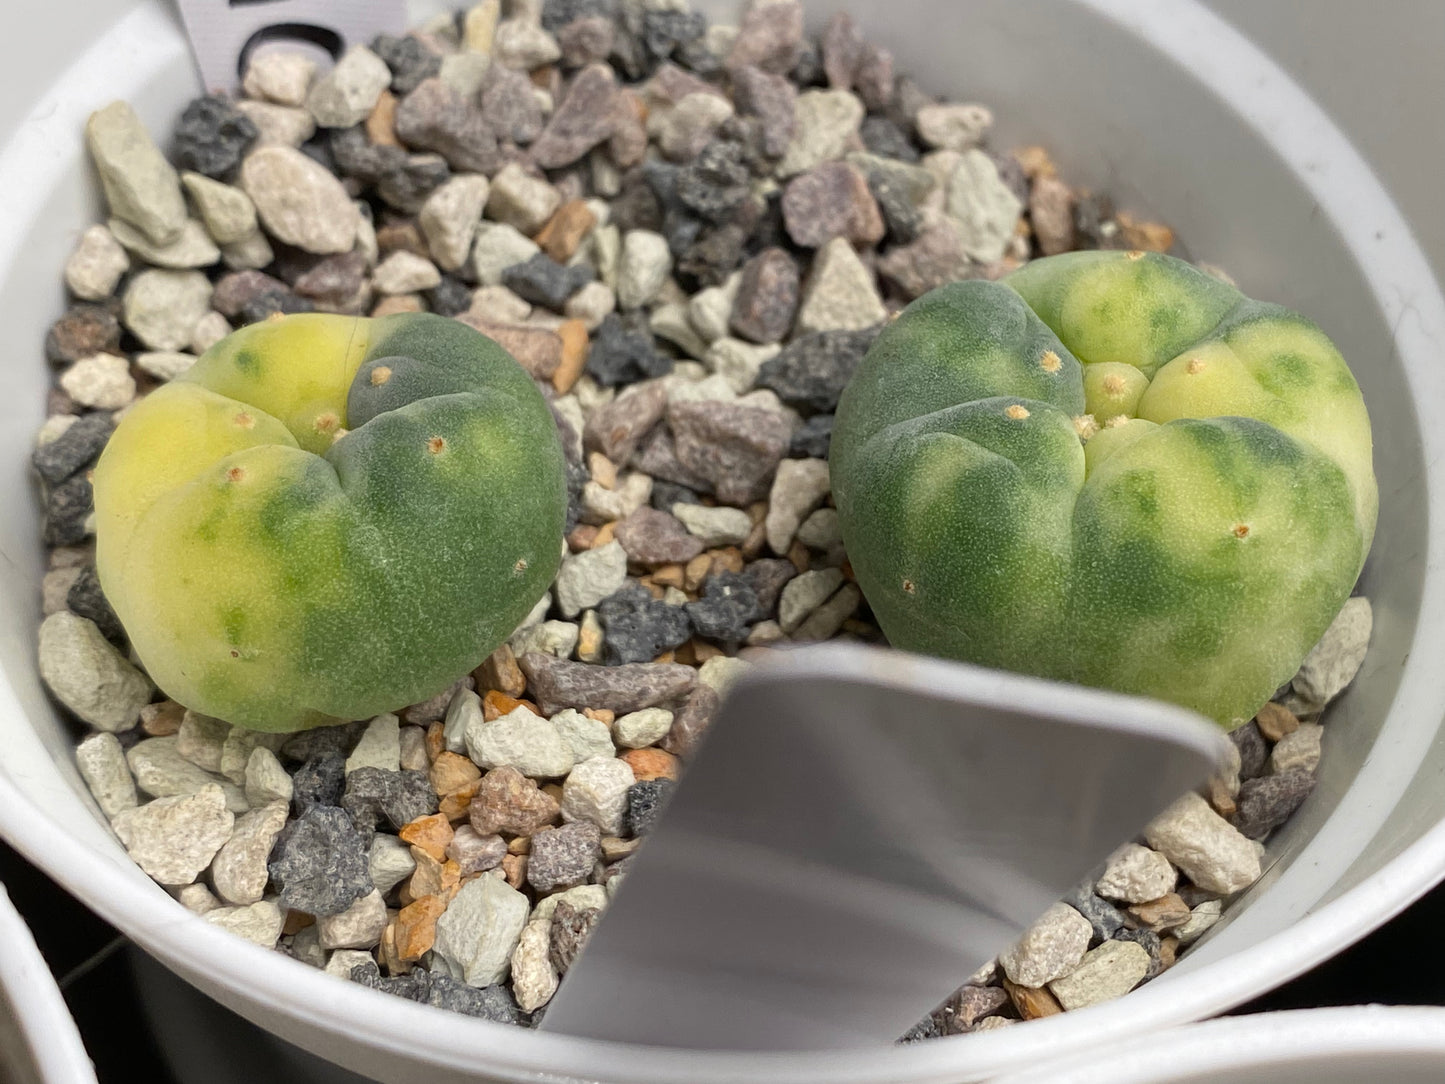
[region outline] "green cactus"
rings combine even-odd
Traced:
[[[211,348],[184,377],[155,391],[125,415],[94,474],[98,575],[140,658],[159,687],[186,707],[256,730],[286,731],[375,715],[431,696],[481,662],[543,596],[558,568],[566,503],[563,450],[549,409],[525,371],[497,344],[455,320],[408,314],[375,319],[306,314],[276,319],[239,330]]]
[[[851,566],[883,630],[899,648],[1173,701],[1232,728],[1246,721],[1296,669],[1350,593],[1372,541],[1377,509],[1369,422],[1357,383],[1329,338],[1302,316],[1249,298],[1173,257],[1118,252],[1083,252],[1036,260],[1000,283],[970,280],[939,289],[915,302],[882,334],[841,398],[830,452],[833,493]]]

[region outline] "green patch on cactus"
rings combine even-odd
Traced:
[[[153,680],[169,695],[190,708],[254,729],[284,731],[375,715],[433,696],[481,662],[520,622],[550,585],[558,566],[567,501],[562,447],[549,409],[525,371],[496,343],[454,320],[410,313],[376,320],[302,314],[246,327],[218,343],[181,379],[160,388],[127,413],[96,467],[97,568],[104,589]]]
[[[1293,673],[1347,598],[1371,545],[1377,509],[1370,426],[1358,386],[1330,339],[1301,315],[1256,302],[1177,259],[1136,253],[1086,252],[1034,261],[1001,283],[967,280],[920,298],[882,333],[841,398],[831,448],[832,489],[852,567],[885,634],[899,648],[1159,698],[1193,708],[1229,728],[1242,724]]]

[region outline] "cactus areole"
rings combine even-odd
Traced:
[[[161,690],[189,708],[258,730],[286,731],[375,715],[434,695],[481,662],[515,627],[546,591],[558,567],[566,503],[563,451],[549,408],[522,367],[496,343],[455,320],[411,314],[372,319],[307,314],[274,319],[239,330],[211,348],[185,376],[157,390],[128,412],[104,452],[94,474],[98,574],[138,655]]]
[[[941,288],[916,301],[881,335],[841,398],[831,450],[832,486],[848,554],[860,585],[885,633],[897,648],[1163,699],[1197,710],[1230,730],[1244,722],[1291,676],[1350,594],[1370,546],[1378,511],[1370,426],[1358,385],[1338,351],[1318,327],[1294,312],[1254,301],[1181,260],[1137,253],[1083,252],[1036,260],[1001,282],[965,281]]]

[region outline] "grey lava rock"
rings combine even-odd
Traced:
[[[383,817],[394,829],[400,829],[415,819],[437,812],[438,800],[426,773],[412,770],[392,771],[375,767],[361,767],[347,774],[341,805],[362,831],[371,831]]]
[[[84,467],[91,465],[104,447],[114,429],[114,423],[108,413],[98,412],[81,416],[56,439],[36,449],[32,457],[32,464],[41,478],[53,485],[62,482]]]
[[[382,977],[376,963],[370,962],[353,967],[350,976],[352,981],[369,988],[449,1011],[504,1024],[519,1024],[523,1016],[507,987],[503,983],[477,988],[442,973],[416,968],[404,975]]]
[[[93,492],[90,480],[81,472],[51,490],[46,501],[43,535],[45,542],[51,546],[72,545],[82,542],[90,533],[87,523],[93,510]]]
[[[439,73],[441,66],[441,57],[426,47],[417,37],[409,36],[397,37],[381,33],[371,44],[371,50],[384,61],[392,74],[390,89],[397,95],[409,94],[422,81]]]
[[[834,414],[816,414],[806,420],[803,426],[794,432],[790,445],[789,456],[793,458],[811,458],[826,459],[829,453],[832,433],[834,426]]]
[[[346,910],[355,901],[374,890],[370,876],[368,839],[340,808],[315,805],[285,826],[277,838],[268,865],[270,877],[278,890],[278,901],[281,906],[317,916],[337,915]]]
[[[699,636],[733,648],[745,639],[752,623],[759,619],[759,600],[751,582],[743,575],[727,571],[710,574],[702,585],[702,597],[696,601],[687,603],[683,608]]]
[[[595,280],[595,273],[590,266],[583,264],[566,266],[558,263],[546,255],[539,253],[523,263],[507,268],[502,274],[502,284],[527,301],[560,312],[569,298],[584,286]]]
[[[103,593],[94,565],[86,565],[67,593],[66,606],[72,612],[93,622],[105,637],[113,642],[121,642],[124,638],[124,631],[120,621]]]
[[[450,275],[444,275],[440,283],[426,294],[431,311],[441,316],[455,316],[466,311],[470,308],[472,297],[472,290],[460,280]]]
[[[685,643],[692,634],[692,625],[684,608],[673,606],[656,599],[636,581],[629,581],[623,588],[602,601],[596,610],[605,630],[604,659],[611,666],[649,662],[664,652]]]
[[[344,758],[349,755],[367,726],[369,721],[356,721],[341,725],[315,728],[297,733],[286,740],[279,750],[282,756],[296,763],[303,763],[314,757],[335,753],[341,754]]]
[[[628,834],[641,838],[651,830],[666,804],[674,785],[672,781],[664,778],[636,782],[628,789],[626,823]]]
[[[658,351],[645,323],[626,320],[616,314],[610,314],[603,320],[594,337],[585,369],[598,383],[609,387],[666,375],[672,370],[673,360]]]
[[[224,179],[235,173],[247,151],[257,139],[258,130],[252,121],[236,109],[229,99],[218,94],[196,98],[185,107],[174,133],[174,148],[175,158],[180,167],[216,179]]]
[[[1064,897],[1064,901],[1089,921],[1093,931],[1091,947],[1111,938],[1125,926],[1126,919],[1123,911],[1097,895],[1085,884]]]
[[[314,806],[340,807],[346,782],[345,764],[346,755],[340,752],[328,752],[309,757],[292,776],[292,804],[294,812],[299,816]]]
[[[855,331],[825,331],[803,336],[788,344],[779,355],[762,365],[756,385],[775,391],[785,404],[809,413],[832,413],[844,388],[881,331],[881,326]]]

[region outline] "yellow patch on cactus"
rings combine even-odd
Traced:
[[[523,369],[495,343],[454,320],[411,314],[375,319],[303,314],[250,326],[220,341],[182,378],[154,392],[127,414],[96,467],[97,569],[104,589],[154,681],[189,708],[257,730],[289,730],[378,714],[431,696],[479,664],[514,628],[546,590],[558,566],[566,501],[562,448],[549,409]]]

